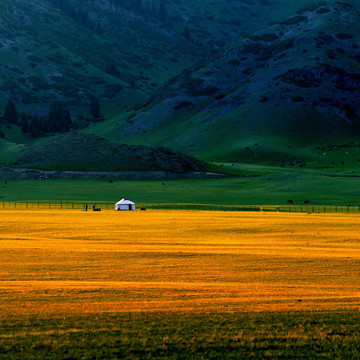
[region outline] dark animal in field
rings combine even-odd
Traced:
[[[101,208],[96,208],[94,204],[93,206],[93,211],[101,211]]]
[[[287,203],[289,204],[293,204],[293,200],[288,200]]]
[[[140,207],[140,210],[145,211],[147,209],[144,207]]]
[[[309,204],[309,200],[305,200],[304,203],[305,204]]]

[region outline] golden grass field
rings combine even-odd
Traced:
[[[360,299],[360,215],[263,213],[168,211],[124,212],[106,211],[98,212],[74,210],[2,210],[0,216],[0,316],[11,316],[37,314],[42,317],[81,313],[174,311],[179,312],[221,312],[359,309]]]
[[[360,215],[248,212],[144,211],[129,212],[40,209],[36,210],[0,210],[0,359],[36,359],[250,359],[282,358],[287,359],[360,359],[360,326],[359,321],[360,287]]]

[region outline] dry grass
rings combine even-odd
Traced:
[[[49,210],[5,211],[1,212],[0,270],[1,315],[38,313],[42,316],[81,313],[145,311],[262,311],[359,309],[360,297],[360,240],[360,216],[329,214],[239,213],[156,211],[122,213],[107,211],[97,213],[74,210]]]
[[[123,213],[113,211],[83,212],[76,210],[2,210],[0,216],[0,359],[180,359],[266,359],[270,358],[299,359],[360,359],[360,326],[358,321],[360,289],[359,275],[360,271],[360,216],[353,215],[258,213],[152,211]]]

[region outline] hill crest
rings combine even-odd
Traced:
[[[136,141],[147,138],[150,145],[159,142],[179,150],[188,149],[192,154],[213,156],[216,152],[234,160],[233,156],[243,151],[249,138],[251,142],[267,137],[269,142],[277,138],[310,143],[333,129],[344,130],[358,128],[360,112],[359,101],[360,61],[359,38],[360,30],[357,19],[360,14],[359,4],[355,2],[322,1],[295,14],[239,42],[214,56],[207,62],[189,69],[170,81],[151,101],[146,103],[139,114],[134,114],[118,127],[118,131]],[[181,128],[184,141],[180,142],[174,133]]]

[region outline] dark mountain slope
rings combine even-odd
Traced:
[[[169,82],[138,114],[134,114],[123,123],[103,130],[104,135],[116,138],[116,133],[127,137],[134,142],[153,144],[161,143],[174,148],[210,158],[217,155],[224,159],[244,159],[249,155],[244,149],[255,143],[262,142],[262,159],[271,154],[287,152],[288,145],[316,144],[320,141],[335,141],[349,130],[352,134],[360,126],[360,27],[359,22],[360,6],[358,1],[322,1],[305,8],[293,15],[247,38],[215,56],[204,64],[191,68]],[[247,158],[251,162],[254,155]]]
[[[0,8],[0,102],[4,103],[11,95],[21,108],[31,106],[46,106],[55,98],[64,100],[78,109],[87,104],[89,97],[96,96],[102,100],[130,106],[152,93],[167,80],[214,50],[240,37],[245,33],[260,29],[264,23],[278,19],[282,13],[287,13],[306,1],[298,0],[289,5],[283,0],[271,2],[259,0],[212,2],[196,0],[190,2],[169,0],[165,1],[81,0],[1,0]]]

